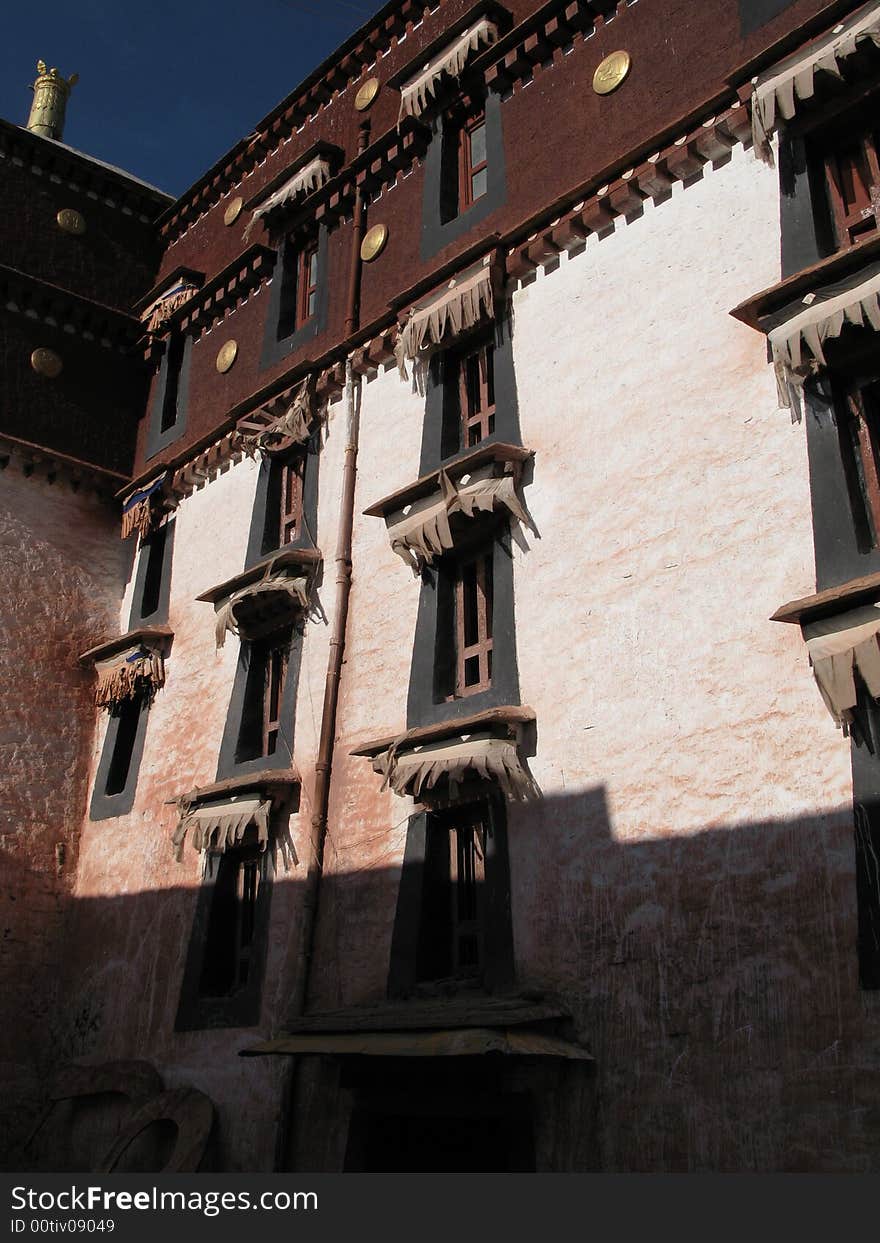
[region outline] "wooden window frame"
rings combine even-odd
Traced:
[[[493,620],[493,562],[494,550],[492,544],[455,558],[453,565],[453,586],[454,608],[453,614],[455,662],[454,693],[450,698],[456,699],[488,690],[492,684]],[[476,598],[471,605],[466,597],[469,587],[465,577],[471,567],[475,567],[473,587]],[[468,642],[468,613],[473,611],[476,633]],[[473,660],[477,662],[477,676],[475,680],[469,680]]]
[[[434,893],[424,893],[419,935],[422,961],[434,965],[440,960],[445,967],[439,974],[424,968],[418,982],[428,985],[446,980],[479,985],[482,981],[485,969],[487,904],[485,859],[487,834],[492,831],[491,810],[488,803],[478,803],[431,814],[427,826],[425,883]],[[443,930],[445,945],[430,944],[430,938],[437,937],[437,924]],[[442,912],[444,916],[435,922],[430,912]],[[439,871],[436,860],[443,862],[443,875]]]
[[[827,151],[823,159],[825,182],[838,249],[846,249],[880,228],[880,156],[873,128],[866,128],[852,136],[852,140],[843,150]],[[869,180],[866,188],[867,198],[861,204],[855,200],[849,205],[844,196],[845,173],[853,185],[861,181],[860,166],[866,169]]]
[[[280,475],[279,486],[278,521],[278,547],[282,548],[296,540],[300,534],[303,514],[304,475],[305,471],[305,454],[297,449],[281,456],[278,465]]]
[[[265,656],[262,714],[262,756],[267,758],[275,754],[280,733],[284,690],[289,661],[289,644],[281,642],[275,643],[268,641]]]
[[[456,362],[458,372],[457,383],[458,410],[461,427],[461,449],[473,448],[479,445],[494,432],[496,410],[494,376],[494,343],[490,340],[484,340],[459,353]]]
[[[472,141],[474,131],[482,127],[486,136],[486,116],[484,108],[471,113],[460,122],[458,133],[458,193],[459,215],[488,193],[488,145],[485,158],[475,164],[473,160]],[[473,182],[476,175],[482,171],[486,171],[486,189],[480,194],[475,196],[473,192]]]
[[[318,274],[318,240],[311,240],[300,247],[297,256],[296,287],[296,310],[294,330],[298,330],[313,318],[317,308]],[[314,298],[314,306],[310,304]]]
[[[874,75],[868,81],[801,119],[796,119],[786,127],[793,138],[801,138],[807,146],[816,225],[821,247],[829,254],[843,251],[880,232],[880,124],[875,119],[880,96],[880,75]],[[856,146],[860,150],[870,179],[864,203],[847,206],[841,172],[847,168],[854,171],[858,162],[852,155]]]
[[[838,425],[844,469],[859,545],[862,552],[880,548],[880,375],[853,379],[837,378],[835,384],[835,405],[838,412]]]
[[[198,986],[199,999],[233,998],[248,987],[254,967],[260,888],[266,883],[264,855],[255,844],[247,842],[221,852],[210,852],[209,868],[217,870],[206,932],[204,952]],[[230,979],[229,987],[221,990],[210,986],[210,973],[217,970],[216,956],[221,952],[228,956],[226,966]],[[216,904],[228,902],[231,897],[234,904],[231,928],[218,926],[223,909]],[[225,874],[234,866],[236,873],[229,883]]]

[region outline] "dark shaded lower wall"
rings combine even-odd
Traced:
[[[709,828],[686,835],[617,841],[599,788],[512,810],[509,820],[515,947],[521,989],[559,994],[574,1012],[576,1033],[596,1057],[594,1081],[576,1069],[505,1059],[506,1089],[533,1096],[536,1168],[620,1171],[877,1171],[880,1167],[880,1012],[857,984],[855,879],[851,812],[841,810],[784,820]],[[226,1170],[271,1169],[283,1097],[284,1058],[240,1059],[237,1051],[283,1027],[298,936],[302,881],[297,873],[275,879],[263,1007],[259,1028],[173,1033],[196,890],[184,887],[76,900],[68,927],[70,952],[63,969],[64,997],[48,1017],[56,1031],[81,1032],[80,1051],[91,1059],[138,1058],[154,1063],[168,1085],[189,1084],[210,1095],[219,1113],[215,1165]],[[314,1009],[378,999],[387,967],[399,870],[387,866],[328,877],[321,894]],[[343,1168],[358,1084],[331,1059],[313,1059],[301,1069],[292,1103],[295,1165],[313,1170]],[[371,913],[370,952],[365,954],[362,912],[368,900],[383,907]],[[424,1081],[426,1094],[437,1085],[433,1066]]]

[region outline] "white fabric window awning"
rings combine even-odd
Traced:
[[[164,328],[173,313],[198,291],[198,286],[184,279],[180,279],[150,304],[141,317],[147,332],[158,333]]]
[[[458,735],[438,741],[407,747],[405,737],[375,757],[372,762],[374,771],[383,776],[383,790],[390,786],[397,794],[417,798],[428,795],[444,779],[448,779],[450,798],[458,797],[460,783],[468,778],[480,778],[496,783],[508,799],[524,801],[539,796],[538,788],[523,763],[515,740],[497,737],[485,732]]]
[[[268,843],[271,802],[252,795],[239,795],[220,800],[194,804],[187,798],[178,799],[180,815],[172,839],[177,862],[182,860],[184,846],[188,833],[193,847],[196,851],[224,851],[240,842],[249,826],[256,825],[260,849],[265,850]]]
[[[866,276],[864,270],[848,280],[814,294],[808,294],[790,317],[769,331],[768,335],[776,373],[778,398],[781,405],[792,410],[797,418],[800,413],[800,390],[806,380],[826,364],[823,345],[827,340],[839,337],[847,324],[880,330],[880,265],[874,264]]]
[[[880,0],[875,0],[838,25],[827,35],[794,54],[760,75],[755,84],[752,97],[752,128],[754,149],[757,156],[768,162],[772,162],[771,135],[779,119],[792,120],[800,103],[810,100],[814,96],[816,75],[820,70],[842,78],[840,62],[853,54],[861,41],[868,40],[880,48]]]
[[[486,262],[451,280],[445,289],[411,308],[408,319],[401,329],[395,351],[395,355],[401,377],[407,379],[406,363],[426,354],[434,347],[448,343],[460,334],[475,326],[483,319],[491,319],[494,315],[491,266]]]
[[[419,117],[426,108],[430,100],[435,97],[438,85],[444,74],[457,79],[462,73],[472,53],[497,41],[498,29],[495,23],[484,17],[474,23],[429,61],[419,73],[408,80],[401,88],[401,100],[398,123],[408,116]]]
[[[272,453],[308,441],[316,414],[313,378],[309,377],[294,390],[290,390],[270,400],[257,410],[239,421],[238,429],[242,436],[242,447],[250,457],[258,453]]]
[[[153,694],[164,685],[164,660],[161,653],[141,643],[137,643],[104,659],[94,662],[98,681],[94,698],[97,706],[113,709],[125,700]]]
[[[802,629],[814,675],[824,702],[839,727],[847,734],[857,700],[856,673],[874,698],[880,698],[880,646],[877,641],[880,630],[880,605],[875,604],[855,609],[833,617],[803,624]]]
[[[309,606],[310,579],[306,576],[278,573],[269,575],[238,590],[228,597],[215,603],[216,614],[215,639],[218,648],[223,647],[227,631],[245,640],[256,638],[292,621],[296,615],[307,610]]]
[[[253,228],[259,219],[276,209],[292,202],[300,197],[304,197],[323,186],[330,179],[330,166],[325,157],[317,156],[300,169],[296,170],[288,180],[255,209],[243,233],[243,240],[247,241]]]
[[[453,481],[444,470],[439,475],[439,490],[387,515],[385,519],[393,549],[416,573],[455,544],[449,522],[452,515],[461,514],[469,518],[480,512],[491,512],[500,507],[525,525],[529,526],[529,518],[517,492],[518,472],[497,475],[495,463],[491,463]]]

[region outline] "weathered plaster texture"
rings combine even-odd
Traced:
[[[42,475],[25,476],[13,458],[0,477],[0,578],[3,582],[0,663],[5,708],[0,750],[2,778],[0,920],[4,951],[0,968],[0,991],[14,1021],[3,1024],[0,1074],[13,1139],[25,1121],[15,1114],[20,1101],[32,1098],[48,1064],[78,1053],[75,1023],[65,1026],[55,1007],[58,960],[64,917],[78,862],[79,828],[86,799],[92,727],[93,679],[77,662],[78,655],[115,624],[115,609],[126,571],[126,551],[114,536],[116,514],[85,489],[76,493],[61,479],[51,483]]]

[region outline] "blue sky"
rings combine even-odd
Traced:
[[[382,0],[64,0],[5,0],[0,48],[0,117],[26,125],[38,57],[68,76],[77,71],[81,77],[70,97],[64,140],[72,146],[125,169],[171,193],[179,195],[374,12],[380,10]]]

